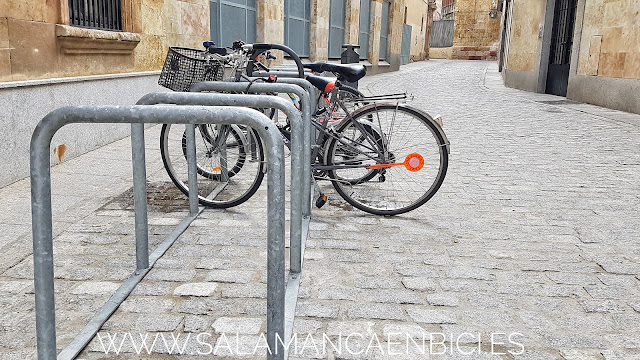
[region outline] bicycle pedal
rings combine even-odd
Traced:
[[[322,194],[317,198],[316,203],[316,207],[319,208],[320,208],[326,204],[327,200],[327,196],[323,194]]]

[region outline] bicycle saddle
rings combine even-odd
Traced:
[[[308,81],[314,86],[323,92],[328,92],[334,87],[329,85],[334,84],[330,79],[323,77],[311,75],[307,75],[306,80]]]
[[[355,82],[357,81],[366,75],[366,69],[363,65],[357,64],[345,65],[325,63],[323,62],[316,62],[314,63],[303,64],[304,68],[307,68],[317,73],[325,72],[326,71],[334,73],[337,75],[339,80],[343,80],[349,82]]]

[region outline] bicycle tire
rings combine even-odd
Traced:
[[[364,180],[357,182],[347,182],[340,179],[357,178],[350,172],[359,171],[370,171],[374,169],[334,169],[327,171],[334,187],[340,196],[351,205],[363,211],[377,215],[397,215],[411,211],[421,206],[433,197],[443,183],[448,167],[448,143],[441,129],[429,115],[410,107],[393,104],[375,104],[364,107],[353,114],[353,118],[340,124],[337,128],[338,138],[345,139],[358,136],[353,129],[359,128],[353,123],[365,124],[370,121],[383,135],[380,152],[385,154],[362,160],[372,165],[396,163],[415,153],[419,153],[425,162],[417,171],[410,171],[406,166],[394,166],[378,168],[374,176],[361,176]],[[327,166],[340,166],[340,159],[336,159],[339,141],[335,138],[330,140],[326,152]]]
[[[222,171],[223,165],[220,161],[220,147],[215,147],[212,143],[213,136],[205,136],[198,130],[200,125],[196,125],[196,160],[198,172],[198,199],[200,204],[212,208],[228,208],[237,206],[248,200],[257,191],[261,184],[265,173],[264,152],[259,136],[250,128],[243,129],[236,126],[229,126],[225,139],[228,163],[234,163],[228,174],[228,181],[224,182],[219,173],[211,173]],[[186,134],[184,125],[166,124],[161,128],[160,141],[161,155],[165,169],[171,180],[184,195],[189,196],[188,175],[186,157]],[[212,194],[221,189],[213,198]]]

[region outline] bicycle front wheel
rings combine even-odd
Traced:
[[[337,129],[338,136],[330,140],[326,152],[327,165],[334,168],[328,172],[334,187],[341,197],[350,204],[363,211],[378,215],[397,215],[416,209],[428,201],[439,189],[445,177],[448,165],[448,156],[447,141],[438,125],[429,116],[409,107],[386,104],[365,107],[353,114],[353,118],[340,124]]]
[[[258,189],[264,176],[264,156],[262,146],[259,138],[251,128],[236,126],[196,125],[196,160],[199,203],[205,206],[215,208],[227,208],[239,205],[249,199]],[[188,184],[188,166],[186,158],[186,126],[178,124],[166,124],[162,127],[160,139],[161,156],[166,170],[172,181],[187,197],[190,191]]]

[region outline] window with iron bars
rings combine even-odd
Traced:
[[[442,15],[442,19],[453,19],[454,17],[455,5],[455,1],[457,0],[442,0],[442,9],[441,13]]]
[[[123,31],[122,10],[122,4],[121,0],[69,0],[69,6],[70,25],[87,28],[114,31]]]

